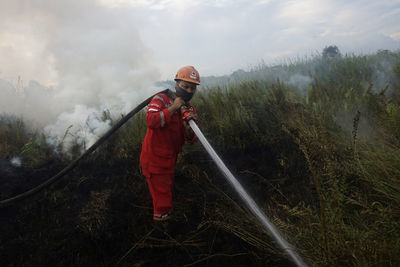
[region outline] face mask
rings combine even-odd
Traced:
[[[177,85],[175,85],[176,94],[178,97],[182,97],[182,98],[185,102],[189,102],[193,96],[193,93],[186,92],[186,91],[181,88]]]

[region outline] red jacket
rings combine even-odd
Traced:
[[[175,112],[171,117],[168,109],[174,102],[172,98],[165,94],[156,94],[148,106],[146,116],[147,132],[142,145],[142,150],[140,158],[143,174],[148,177],[150,173],[162,174],[163,173],[174,173],[175,165],[178,153],[181,152],[182,146],[185,141],[192,142],[198,138],[194,137],[191,141],[186,136],[186,132],[180,112]],[[192,105],[188,105],[188,108],[193,110],[193,113],[197,113],[195,109]]]

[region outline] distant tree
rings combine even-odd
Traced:
[[[388,54],[391,52],[387,49],[379,49],[378,51],[377,49],[377,54]]]
[[[341,54],[339,48],[335,45],[330,45],[332,46],[325,47],[323,50],[322,54],[323,58],[332,58],[341,57]]]
[[[379,56],[386,56],[384,57],[388,56],[391,56],[392,54],[390,50],[384,49],[380,49],[379,51],[378,49],[376,54]]]
[[[231,74],[232,77],[239,78],[243,77],[246,73],[243,69],[239,69],[235,71]]]

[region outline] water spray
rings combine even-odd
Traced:
[[[205,148],[227,179],[232,185],[249,208],[269,232],[279,245],[291,258],[297,265],[303,267],[307,266],[297,254],[292,247],[282,236],[274,225],[262,211],[251,197],[228,169],[216,153],[200,130],[197,125],[193,120],[189,120],[189,124]],[[0,208],[9,205],[13,204],[39,192],[45,188],[58,181],[66,174],[78,165],[79,161],[86,157],[94,151],[120,128],[124,124],[133,116],[147,105],[156,94],[155,94],[144,101],[134,109],[121,119],[88,149],[79,157],[73,161],[61,171],[43,183],[25,192],[10,198],[0,201]],[[158,93],[170,93],[169,89],[164,90]]]
[[[243,187],[228,169],[220,158],[209,143],[197,125],[193,120],[189,120],[189,124],[195,133],[206,150],[223,173],[227,179],[232,185],[239,194],[248,207],[259,220],[262,224],[270,233],[279,245],[291,258],[297,265],[303,267],[307,266],[303,260],[297,254],[292,247],[282,236],[274,225],[257,205],[251,196],[247,193]]]

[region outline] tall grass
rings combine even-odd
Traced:
[[[0,117],[0,160],[9,160],[14,157],[20,157],[24,166],[31,167],[36,167],[47,161],[50,154],[52,154],[52,150],[47,144],[45,135],[41,133],[37,130],[33,130],[25,124],[22,118],[13,115],[3,114]]]
[[[309,264],[317,266],[396,266],[400,264],[400,144],[400,52],[381,52],[375,55],[361,56],[348,55],[341,58],[325,59],[318,57],[273,67],[261,65],[251,72],[242,74],[244,79],[231,79],[229,83],[198,91],[193,101],[200,115],[199,126],[219,154],[266,213]],[[204,262],[229,254],[232,258],[222,263],[239,264],[235,257],[255,265],[267,265],[282,261],[286,256],[276,246],[265,231],[239,202],[236,194],[224,180],[198,143],[185,148],[177,163],[176,195],[176,215],[178,219],[195,224],[195,229],[188,230],[179,242],[179,247],[185,249],[183,263]],[[143,233],[149,230],[146,221],[151,209],[150,200],[140,173],[138,158],[146,128],[142,111],[84,163],[82,171],[76,170],[72,180],[78,190],[89,187],[88,200],[77,217],[78,229],[96,240],[124,232],[134,240],[142,239]],[[0,122],[1,151],[8,155],[21,151],[40,150],[41,137],[24,132],[22,120],[14,120],[9,127],[6,121]],[[290,76],[300,74],[312,78],[305,89],[290,81]],[[126,211],[126,202],[134,202],[134,215]],[[80,264],[91,262],[97,257],[93,248],[93,258],[79,259]],[[131,252],[132,258],[124,257],[128,264],[140,263]],[[376,74],[385,74],[386,82],[377,79]],[[62,198],[66,202],[72,193],[68,192]],[[98,169],[111,170],[104,174]],[[94,182],[97,175],[101,180]],[[147,261],[155,260],[148,256]],[[128,220],[133,226],[127,226]],[[168,253],[177,253],[175,249]]]
[[[291,165],[296,166],[308,183],[298,183],[298,192],[287,192],[278,204],[281,210],[275,218],[279,226],[284,228],[312,264],[330,266],[394,266],[400,263],[400,175],[399,112],[400,102],[394,96],[399,89],[398,52],[389,60],[395,60],[386,86],[379,90],[373,89],[373,70],[381,67],[378,55],[359,57],[354,56],[330,60],[319,59],[308,65],[313,81],[303,98],[297,89],[283,83],[269,83],[253,81],[234,84],[223,90],[218,88],[205,96],[200,94],[196,99],[199,110],[205,111],[207,124],[201,126],[209,137],[221,150],[246,149],[254,142],[265,149],[274,151],[275,155],[288,160],[293,152],[298,155],[297,162],[284,162],[284,168],[290,169]],[[285,149],[282,145],[288,137],[296,146],[297,152]],[[338,117],[347,119],[349,125],[353,124],[352,132]],[[313,189],[313,202],[309,200],[308,187]],[[270,164],[271,168],[276,168],[277,164],[263,161],[259,164]],[[275,170],[270,180],[276,179],[280,171]],[[285,184],[289,188],[292,177],[288,176]],[[267,214],[274,214],[275,209],[267,210]],[[286,66],[292,71],[299,66]],[[357,129],[360,123],[368,127]],[[279,190],[278,195],[286,190]]]

